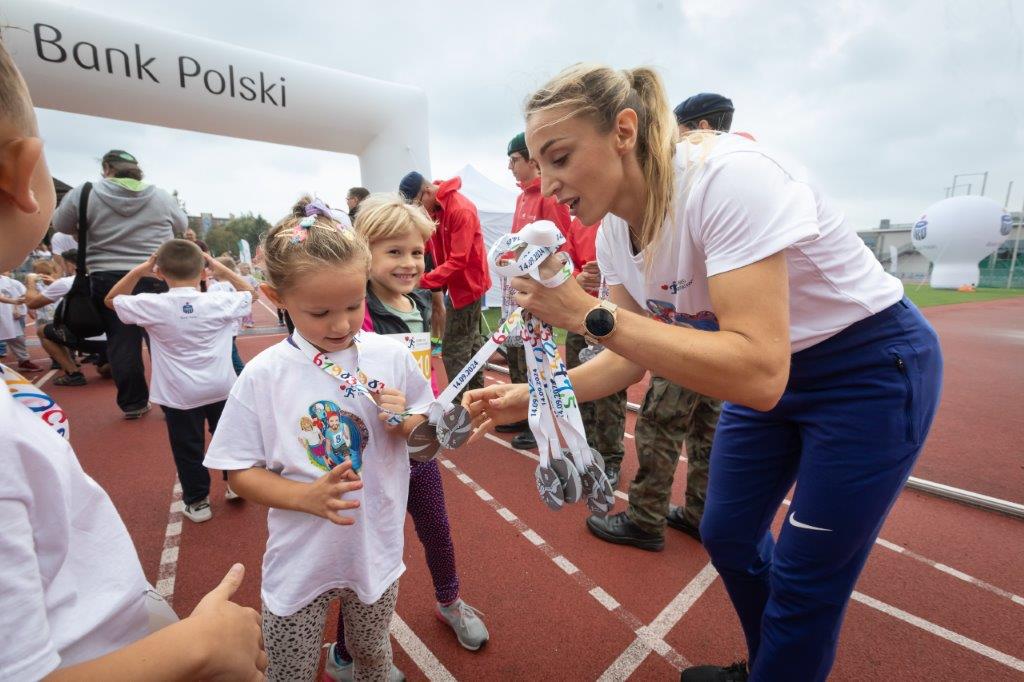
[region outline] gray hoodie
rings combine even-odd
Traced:
[[[87,235],[86,266],[90,272],[127,271],[144,262],[162,243],[183,233],[187,226],[187,218],[173,197],[162,189],[130,180],[115,180],[106,178],[94,183],[87,207],[88,230]],[[55,211],[52,222],[55,230],[77,236],[79,206],[82,184],[69,192]]]

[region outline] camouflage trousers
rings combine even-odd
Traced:
[[[506,356],[507,366],[509,370],[511,383],[527,383],[527,377],[524,346],[515,347],[511,346],[506,346]]]
[[[601,454],[605,462],[606,470],[619,470],[624,454],[623,442],[625,426],[626,391],[623,390],[609,396],[593,401],[580,404],[581,411],[589,445]],[[587,345],[583,336],[569,331],[566,338],[566,365],[570,369],[580,365],[579,352]]]
[[[455,309],[447,295],[445,301],[446,313],[442,346],[442,358],[446,374],[449,381],[459,373],[483,344],[483,339],[480,333],[482,298],[460,309]],[[483,388],[483,371],[479,371],[453,400],[455,404],[459,403],[465,390]]]
[[[721,401],[704,396],[659,377],[653,377],[634,430],[639,469],[629,488],[628,518],[646,531],[660,533],[664,530],[674,476],[683,445],[687,456],[687,480],[684,514],[691,523],[699,524],[703,514],[707,490],[710,452],[721,409]]]

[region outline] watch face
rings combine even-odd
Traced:
[[[585,319],[585,325],[588,333],[593,336],[598,337],[603,337],[612,332],[614,325],[615,319],[612,313],[606,309],[600,307],[594,309],[589,312]]]

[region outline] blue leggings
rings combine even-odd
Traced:
[[[825,680],[833,664],[839,632],[848,600],[887,514],[904,485],[921,450],[939,402],[942,374],[941,350],[935,332],[913,304],[905,299],[834,336],[792,356],[789,384],[777,407],[766,413],[728,403],[723,409],[711,454],[707,504],[701,527],[703,542],[722,578],[741,622],[748,645],[751,680],[786,680],[794,682]],[[795,481],[796,489],[777,543],[769,529],[779,506]]]

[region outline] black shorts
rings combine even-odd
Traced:
[[[87,353],[106,353],[106,341],[82,339],[64,325],[51,323],[44,326],[43,330],[43,336],[49,340],[74,350],[78,350]]]

